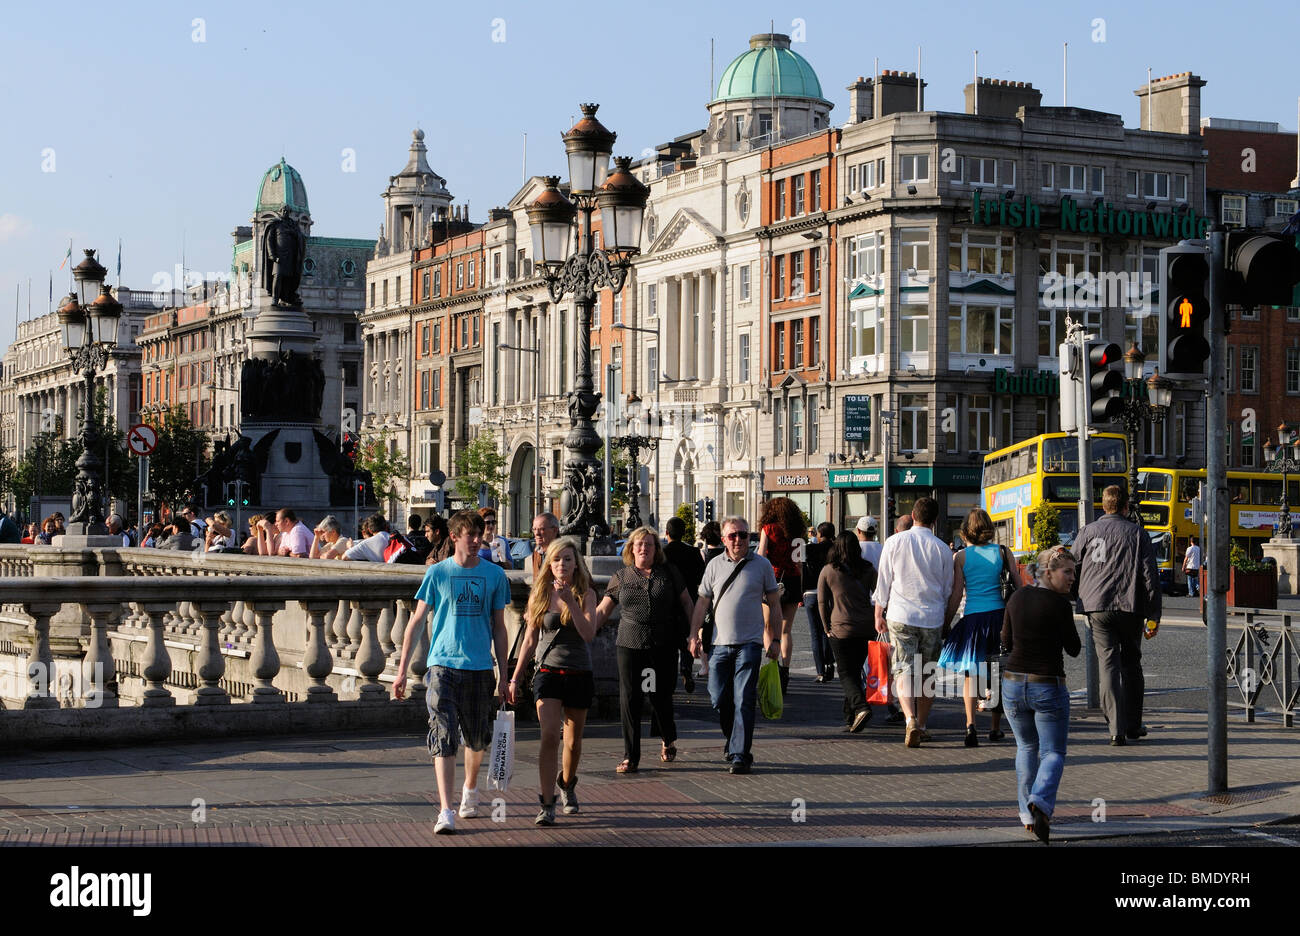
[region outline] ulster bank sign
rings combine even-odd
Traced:
[[[1174,240],[1205,237],[1211,220],[1198,216],[1194,209],[1184,212],[1124,209],[1105,201],[1082,205],[1073,198],[1065,195],[1056,206],[1050,206],[1046,211],[1056,215],[1056,228],[1071,233],[1113,234]],[[972,191],[971,220],[973,224],[994,227],[1038,229],[1043,227],[1044,208],[1025,195],[1018,199],[1005,197],[990,201],[983,198],[980,189]]]

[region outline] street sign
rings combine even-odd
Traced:
[[[864,442],[869,440],[871,416],[871,397],[867,395],[847,395],[843,397],[844,421],[844,440]]]
[[[130,429],[127,434],[127,446],[132,455],[146,456],[152,453],[157,445],[158,439],[156,429],[146,424],[138,424]]]
[[[429,472],[428,481],[436,487],[442,487],[446,482],[446,474],[440,470],[435,468]]]

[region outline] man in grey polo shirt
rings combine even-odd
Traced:
[[[748,524],[744,518],[732,516],[724,520],[722,528],[726,552],[714,558],[705,568],[691,624],[689,650],[694,657],[700,654],[705,616],[711,608],[714,613],[713,648],[708,667],[708,681],[711,703],[720,716],[722,732],[728,740],[724,750],[731,774],[749,774],[753,760],[751,749],[756,712],[758,672],[763,652],[764,620],[762,606],[765,600],[775,621],[781,617],[780,592],[773,568],[766,558],[748,553]],[[780,648],[774,642],[768,655],[775,657]],[[726,582],[743,562],[729,586]]]

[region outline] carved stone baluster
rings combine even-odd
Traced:
[[[388,605],[384,602],[362,600],[353,603],[362,619],[360,647],[356,657],[356,667],[365,680],[359,690],[359,700],[364,703],[381,703],[387,701],[388,695],[378,678],[386,667],[386,657],[382,651],[378,637],[378,620],[382,612]]]
[[[192,613],[200,620],[201,632],[199,637],[197,674],[203,684],[196,690],[194,705],[224,705],[232,703],[228,692],[220,686],[220,681],[225,672],[226,662],[221,650],[220,634],[221,618],[228,608],[223,599],[190,602]]]
[[[236,614],[240,612],[242,602],[236,601],[226,607],[221,616],[218,636],[219,644],[223,646],[227,643],[232,641],[232,635],[235,625]]]
[[[394,620],[392,605],[385,605],[380,612],[377,625],[377,634],[380,647],[385,657],[391,654],[394,648],[394,640],[392,635]]]
[[[145,602],[136,604],[148,618],[148,640],[145,651],[145,665],[141,673],[149,687],[144,690],[141,706],[175,706],[175,699],[164,683],[172,672],[171,658],[165,645],[164,622],[165,616],[175,608],[175,603]]]
[[[362,618],[361,613],[355,602],[352,602],[348,616],[346,632],[348,644],[340,649],[340,655],[348,659],[355,659],[360,649],[362,636]]]
[[[91,634],[86,654],[83,661],[83,682],[82,703],[85,708],[115,708],[119,705],[115,668],[108,634],[111,627],[121,615],[121,602],[105,602],[84,604],[83,608],[91,622]]]
[[[328,646],[326,617],[333,608],[337,613],[337,603],[330,601],[298,601],[308,617],[308,628],[304,662],[304,669],[312,682],[307,691],[306,701],[310,703],[317,702],[338,702],[338,696],[326,682],[333,668],[333,658]]]
[[[257,633],[257,620],[255,610],[250,604],[246,603],[245,605],[243,618],[244,630],[239,639],[241,643],[251,646],[255,641]]]
[[[32,709],[60,708],[57,696],[57,681],[49,636],[50,618],[61,610],[62,604],[58,602],[23,602],[24,612],[34,620],[31,628],[32,642],[27,669],[29,689],[22,707]]]
[[[330,643],[331,649],[337,652],[346,648],[348,644],[347,628],[351,613],[350,603],[345,600],[340,600],[333,616],[331,627],[332,637]]]
[[[283,608],[285,601],[259,601],[254,604],[246,602],[246,607],[255,618],[256,632],[250,660],[257,682],[252,699],[252,703],[282,703],[286,701],[284,693],[273,686],[273,681],[280,671],[281,661],[274,643],[273,618],[275,612]]]
[[[409,697],[422,701],[427,688],[424,678],[428,669],[427,660],[429,649],[430,622],[427,613],[424,623],[417,631],[415,644],[408,666]],[[415,599],[402,599],[400,605],[408,615],[414,611]]]
[[[388,654],[391,665],[395,668],[400,665],[402,646],[409,621],[411,606],[408,601],[399,600],[395,603],[395,615],[391,631],[392,649]]]

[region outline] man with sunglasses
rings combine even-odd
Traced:
[[[708,683],[711,702],[720,717],[722,731],[727,740],[723,752],[732,774],[749,774],[753,761],[751,750],[756,713],[758,672],[763,653],[764,620],[762,606],[766,602],[775,620],[781,615],[780,592],[773,568],[766,558],[750,554],[747,520],[734,516],[724,519],[722,529],[726,552],[708,563],[701,581],[691,623],[689,649],[693,656],[700,655],[706,613],[713,610],[712,650],[708,666]],[[772,643],[769,656],[779,653],[779,645]]]

